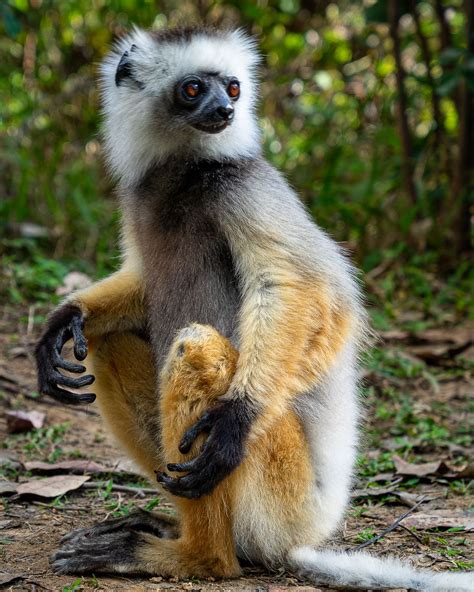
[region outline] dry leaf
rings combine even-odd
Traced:
[[[394,456],[393,459],[396,468],[396,472],[401,475],[408,476],[424,477],[430,475],[442,475],[449,472],[449,467],[442,461],[437,461],[426,463],[422,463],[418,464],[410,463],[402,459],[398,456]]]
[[[10,519],[6,519],[8,520],[0,520],[0,530],[11,529],[17,528],[21,526],[21,522]]]
[[[17,485],[14,483],[7,481],[0,481],[0,496],[5,495],[11,495],[17,493]]]
[[[10,433],[18,433],[30,431],[33,429],[38,429],[42,427],[46,416],[44,413],[36,411],[8,411],[5,413],[7,424],[7,431]]]
[[[62,473],[66,472],[72,474],[82,474],[89,473],[93,474],[100,473],[113,473],[114,469],[110,468],[90,460],[84,460],[79,459],[64,461],[52,464],[40,461],[31,461],[25,462],[25,469],[29,471],[33,471],[45,473]]]
[[[24,579],[25,576],[18,574],[13,574],[1,573],[0,576],[0,586],[3,586],[12,582],[19,579]]]
[[[413,494],[391,488],[387,488],[373,487],[375,488],[360,489],[356,490],[352,493],[352,497],[355,498],[375,497],[376,498],[390,495],[396,497],[403,504],[411,508],[414,505],[422,498],[427,502],[435,498],[419,494]]]
[[[416,513],[408,517],[403,521],[403,525],[407,527],[411,527],[422,530],[428,530],[436,528],[461,528],[466,531],[474,530],[474,513],[466,511],[457,511],[441,510],[435,513]]]
[[[53,498],[77,489],[91,478],[88,476],[57,475],[59,476],[48,477],[43,479],[37,479],[22,483],[17,486],[17,493],[20,495],[31,495],[48,498]]]
[[[385,340],[405,344],[405,348],[414,356],[427,362],[435,363],[439,361],[443,358],[451,358],[461,353],[466,350],[473,344],[474,336],[474,327],[468,326],[466,327],[449,327],[441,329],[429,329],[412,333],[404,331],[389,331],[381,333],[381,337]]]
[[[405,461],[398,456],[394,456],[393,459],[398,474],[406,476],[414,476],[418,477],[435,476],[442,477],[446,479],[474,478],[474,464],[472,463],[459,467],[451,465],[444,461],[437,461],[426,463],[422,463],[416,464]]]
[[[18,456],[14,452],[10,451],[0,451],[0,468],[10,468],[16,470],[20,470],[23,466],[18,460]]]
[[[143,471],[141,471],[137,464],[131,460],[127,458],[120,458],[115,462],[113,464],[113,472],[122,473],[126,473],[132,475],[139,476],[143,476]]]

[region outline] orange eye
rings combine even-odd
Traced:
[[[196,81],[192,81],[187,83],[183,86],[183,91],[186,97],[192,99],[196,98],[199,94],[201,91],[201,85]]]
[[[239,82],[235,80],[235,81],[230,82],[227,88],[227,92],[230,97],[234,99],[238,98],[240,94],[240,86]]]

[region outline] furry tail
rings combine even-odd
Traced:
[[[352,589],[370,589],[405,588],[427,592],[474,592],[474,572],[439,573],[425,570],[416,570],[409,564],[394,558],[379,558],[366,553],[351,553],[329,550],[316,550],[309,547],[300,547],[292,550],[289,555],[290,566],[301,575],[317,584],[325,584]]]

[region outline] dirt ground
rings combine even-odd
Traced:
[[[317,589],[284,571],[269,574],[258,568],[245,568],[243,578],[224,582],[200,581],[176,582],[160,578],[88,577],[56,576],[50,569],[49,556],[57,548],[60,538],[71,529],[125,514],[135,507],[172,510],[171,505],[128,466],[117,464],[123,457],[117,446],[109,440],[94,406],[84,409],[69,408],[43,398],[35,398],[36,382],[32,350],[39,328],[32,310],[4,308],[0,322],[0,400],[2,409],[0,419],[0,486],[5,494],[0,500],[0,590],[127,590],[132,591],[159,590],[276,592],[294,587],[313,592]],[[473,506],[472,481],[472,441],[468,434],[472,428],[472,396],[474,381],[472,369],[472,347],[450,338],[451,329],[443,328],[444,334],[437,340],[418,343],[400,331],[385,335],[384,360],[373,359],[365,372],[367,415],[361,465],[352,507],[340,535],[331,543],[344,548],[355,547],[381,533],[425,495],[424,501],[391,532],[368,548],[381,556],[388,553],[409,558],[418,566],[440,570],[474,568],[473,535],[474,515],[468,511]],[[51,498],[4,491],[52,474],[24,464],[33,461],[56,462],[90,460],[115,469],[104,473],[93,473],[84,485],[68,493]],[[38,411],[46,415],[43,428],[19,434],[7,433],[6,412],[15,410]],[[55,472],[70,478],[72,469],[59,469]],[[459,327],[454,330],[463,335],[468,329]]]

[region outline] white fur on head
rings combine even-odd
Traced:
[[[136,27],[130,34],[118,41],[114,49],[105,59],[101,67],[101,85],[104,120],[104,136],[107,158],[112,173],[126,187],[137,182],[150,166],[176,153],[182,153],[188,157],[222,159],[253,156],[260,150],[260,134],[254,111],[257,92],[256,83],[256,69],[259,59],[254,40],[240,30],[226,31],[212,31],[196,29],[190,34],[149,33]],[[223,75],[238,77],[242,94],[235,105],[235,115],[231,126],[217,134],[208,134],[188,127],[180,129],[167,112],[160,109],[170,97],[177,81],[187,74],[199,72],[216,72]],[[125,51],[129,52],[134,74],[144,88],[128,84],[115,85],[115,76],[119,62]]]

